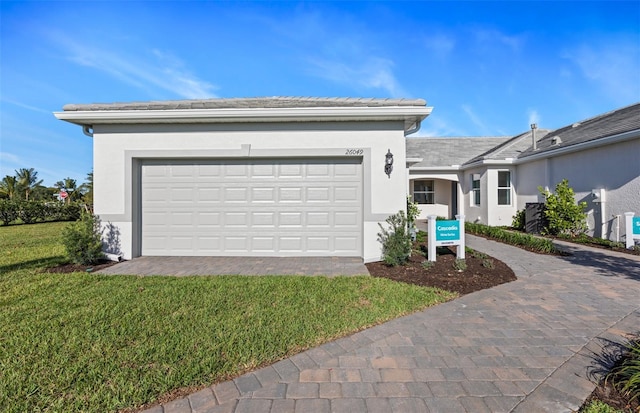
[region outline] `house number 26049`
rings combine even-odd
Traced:
[[[357,155],[362,155],[363,153],[363,149],[346,149],[345,151],[345,155],[352,155],[350,156]]]

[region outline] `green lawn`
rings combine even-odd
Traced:
[[[289,276],[255,277],[230,276],[172,277],[104,276],[89,273],[55,274],[42,273],[42,269],[66,261],[59,235],[66,223],[43,224],[0,227],[0,412],[73,411],[102,412],[134,407],[153,402],[164,394],[180,388],[195,389],[236,375],[354,331],[451,299],[452,294],[371,277],[301,277]]]

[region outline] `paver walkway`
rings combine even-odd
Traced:
[[[573,246],[565,247],[575,253],[571,258],[533,254],[519,249],[468,235],[468,245],[503,261],[512,267],[518,277],[517,281],[467,295],[460,298],[317,347],[235,379],[206,388],[185,398],[152,408],[148,412],[431,412],[571,412],[576,410],[591,392],[604,364],[598,356],[610,351],[630,333],[640,331],[640,261],[638,257]]]
[[[329,276],[344,275],[361,275],[369,273],[361,258],[345,257],[296,257],[286,258],[264,257],[138,257],[101,270],[101,274],[171,275],[183,276],[194,275],[323,275]]]

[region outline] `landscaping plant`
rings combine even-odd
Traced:
[[[615,388],[630,399],[628,401],[640,400],[640,338],[627,344],[625,349],[625,353],[622,358],[620,363],[613,367],[606,377],[606,381],[610,381]]]
[[[524,248],[531,251],[550,254],[559,254],[559,252],[550,239],[540,238],[530,235],[506,230],[502,228],[490,226],[478,223],[465,222],[465,231],[474,234],[479,235],[512,245]]]
[[[77,221],[67,225],[62,235],[62,242],[71,261],[77,264],[84,265],[89,265],[94,264],[104,257],[102,250],[102,244],[100,222],[99,218],[93,214],[83,213],[81,218]]]
[[[588,204],[583,201],[576,204],[574,190],[570,187],[567,179],[564,179],[555,186],[555,194],[539,186],[538,189],[546,201],[544,210],[544,214],[548,221],[544,233],[550,235],[563,235],[576,236],[585,231],[587,227],[585,210]]]
[[[512,218],[512,228],[516,230],[523,231],[526,229],[526,211],[527,210],[523,209],[522,210],[518,210],[514,216]]]
[[[378,235],[378,240],[382,245],[382,257],[384,262],[388,265],[395,266],[404,264],[409,258],[411,253],[412,243],[411,236],[408,229],[408,220],[403,210],[386,218],[387,227],[379,224],[381,231]]]

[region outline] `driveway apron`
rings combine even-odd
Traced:
[[[640,330],[640,259],[634,256],[563,244],[573,255],[566,257],[533,254],[520,249],[468,235],[467,242],[469,246],[503,261],[511,267],[518,277],[517,281],[467,295],[446,303],[383,324],[309,350],[233,380],[213,385],[188,396],[147,410],[153,412],[504,412],[575,412],[593,390],[607,362],[599,356],[614,352],[621,342]]]

